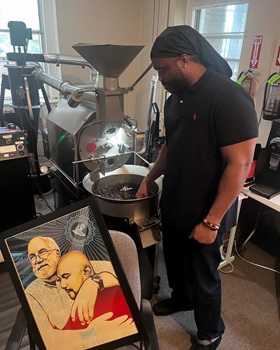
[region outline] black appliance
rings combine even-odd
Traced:
[[[33,219],[36,217],[36,213],[32,185],[32,180],[30,176],[30,171],[29,154],[27,150],[26,137],[25,133],[15,126],[11,125],[14,129],[10,129],[6,127],[0,127],[0,187],[1,199],[0,224],[0,232],[16,226]]]
[[[269,186],[275,189],[280,190],[280,119],[272,121],[272,125],[268,139],[265,151],[265,159],[263,169],[259,177],[258,182],[267,186]]]

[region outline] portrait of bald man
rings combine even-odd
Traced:
[[[57,282],[69,297],[71,300],[75,300],[83,284],[89,279],[96,282],[96,290],[91,296],[96,300],[94,305],[93,314],[93,319],[109,312],[113,313],[111,320],[124,315],[128,318],[132,318],[131,312],[125,298],[117,279],[112,273],[106,271],[98,274],[96,274],[92,265],[86,255],[79,251],[70,251],[61,257],[58,264],[57,271]],[[81,324],[76,322],[70,317],[67,324],[63,329],[76,329],[85,328]],[[105,284],[107,288],[103,288]]]

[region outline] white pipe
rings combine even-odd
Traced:
[[[98,84],[99,74],[97,70],[83,58],[78,56],[65,55],[46,53],[47,54],[43,54],[45,62],[50,63],[62,64],[77,65],[84,67],[85,66],[90,68],[90,81],[97,87]]]

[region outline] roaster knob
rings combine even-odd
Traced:
[[[92,143],[88,143],[86,147],[89,153],[90,151],[91,153],[96,151],[97,147],[95,142],[90,142]]]

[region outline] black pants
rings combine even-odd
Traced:
[[[169,225],[163,223],[162,228],[163,246],[163,250],[166,267],[169,286],[173,289],[172,296],[181,303],[194,306],[194,315],[198,331],[197,337],[202,340],[215,338],[224,333],[224,323],[221,317],[221,283],[219,273],[217,269],[221,260],[220,247],[223,243],[224,234],[218,234],[215,242],[209,245],[204,244],[200,244],[195,240],[188,238],[189,233],[185,231],[176,229]]]

